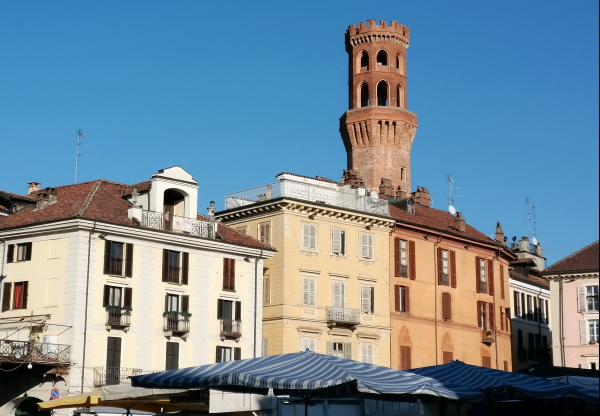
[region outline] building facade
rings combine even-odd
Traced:
[[[260,353],[262,309],[255,303],[255,293],[261,293],[263,260],[275,253],[272,248],[197,213],[197,183],[188,172],[177,166],[157,172],[151,180],[131,186],[102,180],[32,191],[30,207],[12,210],[0,219],[0,237],[2,244],[2,285],[0,323],[0,365],[5,372],[0,375],[0,414],[12,414],[33,400],[49,400],[51,388],[57,388],[62,396],[89,390],[96,386],[127,382],[128,376],[155,371],[252,357]]]
[[[598,299],[599,273],[599,243],[596,241],[545,269],[542,274],[550,282],[551,302],[550,320],[553,329],[552,336],[553,361],[556,366],[585,368],[590,369],[599,369],[599,355],[598,351],[599,333],[599,303]]]

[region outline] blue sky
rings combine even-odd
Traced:
[[[26,182],[39,181],[44,186],[57,186],[73,182],[76,130],[85,132],[78,182],[101,178],[129,184],[144,180],[159,169],[180,164],[199,181],[201,213],[212,199],[222,208],[225,194],[275,181],[274,175],[283,171],[340,179],[346,161],[337,121],[347,108],[347,59],[343,44],[346,26],[370,19],[395,20],[411,28],[411,45],[408,51],[408,108],[419,115],[419,127],[412,151],[412,186],[426,186],[432,194],[433,206],[444,210],[448,197],[447,174],[452,174],[458,188],[455,206],[471,224],[490,236],[500,220],[508,237],[530,235],[525,197],[536,203],[538,235],[550,264],[598,238],[598,2],[593,0],[567,1],[357,1],[141,1],[36,1],[0,3],[0,134],[2,162],[0,189],[26,193]]]

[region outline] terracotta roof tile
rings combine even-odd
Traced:
[[[143,181],[133,185],[126,185],[123,190],[123,195],[121,196],[125,197],[130,196],[133,191],[133,187],[137,187],[138,194],[139,193],[148,192],[151,188],[151,181],[149,180],[147,181]]]
[[[548,274],[565,272],[589,270],[600,270],[599,251],[599,241],[596,241],[559,261],[550,266],[543,271],[544,274]]]
[[[510,270],[510,277],[519,281],[530,284],[546,289],[550,289],[549,282],[545,278],[537,276],[530,274],[527,276],[514,270]]]
[[[0,193],[6,194],[8,196],[12,199],[27,201],[34,202],[35,200],[35,196],[29,195],[23,195],[10,192],[6,191],[0,190]]]

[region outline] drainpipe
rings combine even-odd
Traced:
[[[542,320],[542,311],[540,295],[541,295],[541,288],[539,288],[539,291],[537,295],[538,315],[538,325],[539,343],[538,348],[540,355],[543,347],[542,338],[542,326],[541,328]],[[538,364],[539,362],[539,357],[537,357],[538,359]]]
[[[88,317],[89,290],[90,274],[91,245],[92,236],[95,230],[96,225],[96,221],[94,221],[93,226],[89,233],[88,241],[87,272],[86,281],[85,304],[84,322],[83,343],[83,351],[81,375],[81,393],[83,393],[84,385],[85,364],[86,356],[87,325]]]
[[[494,321],[494,325],[495,329],[493,330],[494,334],[495,353],[496,359],[496,369],[500,370],[499,369],[498,347],[498,339],[496,325]],[[496,316],[496,290],[495,288],[493,296],[494,314],[494,320],[496,321],[497,317]],[[498,253],[495,260],[499,260],[500,254],[500,247],[498,247]],[[500,288],[501,291],[504,288]]]
[[[434,327],[435,349],[435,356],[436,360],[435,364],[437,365],[439,364],[438,359],[438,330],[437,325],[438,317],[437,312],[438,306],[437,295],[438,277],[437,250],[438,246],[442,239],[441,234],[437,237],[437,241],[434,245],[434,307]]]
[[[254,271],[255,277],[254,282],[255,286],[254,307],[254,350],[253,357],[256,358],[257,356],[257,319],[258,297],[258,288],[257,284],[258,280],[258,270],[257,266],[259,258],[262,258],[263,253],[263,249],[261,249],[259,257],[255,257],[255,264]]]
[[[563,301],[563,276],[559,276],[559,333],[560,339],[559,339],[561,359],[561,366],[565,368],[565,356],[564,335],[564,327],[563,306],[564,302]]]

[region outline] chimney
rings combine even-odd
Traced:
[[[355,187],[364,187],[362,178],[360,178],[359,174],[357,171],[350,169],[343,171],[342,182],[345,185],[349,185],[354,188]]]
[[[455,228],[459,231],[463,233],[466,233],[466,223],[463,215],[459,212],[456,213],[455,224]]]
[[[207,208],[208,214],[208,216],[210,220],[214,220],[215,204],[215,202],[214,201],[210,201],[209,207]]]
[[[529,253],[530,251],[530,245],[528,237],[522,237],[520,241],[519,242],[519,250],[525,252]]]
[[[40,210],[44,208],[49,205],[51,205],[57,202],[57,192],[55,188],[46,188],[37,193],[36,210]]]
[[[497,222],[495,237],[496,241],[501,243],[504,244],[504,235],[500,222]]]
[[[32,182],[28,183],[28,194],[31,194],[39,190],[41,185],[41,183],[35,182]]]
[[[399,185],[395,193],[395,198],[398,199],[403,199],[408,197],[407,192],[400,187]]]
[[[431,206],[431,202],[430,195],[429,191],[426,188],[417,186],[417,191],[411,194],[415,202],[416,203],[422,206],[429,207]]]
[[[393,187],[390,179],[382,178],[379,187],[379,194],[382,195],[392,198],[394,197],[394,189]]]

